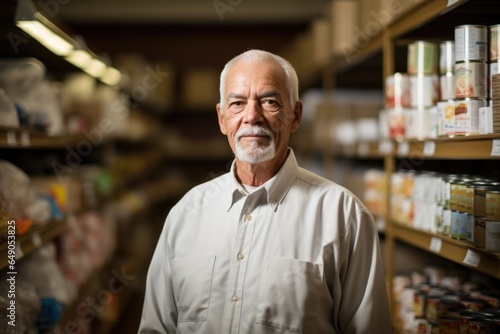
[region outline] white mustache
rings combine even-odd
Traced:
[[[267,136],[271,138],[272,140],[274,137],[272,131],[269,130],[261,127],[255,126],[247,128],[243,128],[237,131],[236,135],[236,139],[238,140],[243,136]]]

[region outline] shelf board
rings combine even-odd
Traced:
[[[401,158],[408,157],[424,157],[428,159],[500,159],[500,135],[496,134],[491,134],[487,135],[461,136],[451,138],[446,138],[423,140],[414,140],[404,141],[397,143],[396,155]],[[492,150],[494,144],[498,155],[492,155]]]
[[[335,153],[340,156],[351,158],[370,159],[383,159],[387,155],[392,155],[394,151],[394,142],[389,140],[385,141],[367,142],[360,142],[350,145],[340,145],[334,144]]]
[[[36,250],[37,248],[61,234],[66,230],[67,226],[66,222],[62,221],[56,221],[43,225],[34,227],[25,235],[16,237],[16,261]],[[0,271],[8,266],[8,247],[7,243],[3,243],[0,247]]]
[[[408,244],[432,253],[456,263],[473,269],[500,280],[500,253],[492,253],[476,247],[466,242],[457,240],[444,235],[439,235],[419,230],[396,223],[392,223],[391,229],[395,239],[402,241]]]

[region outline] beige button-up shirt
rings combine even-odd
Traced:
[[[337,333],[392,333],[386,286],[377,230],[372,217],[363,204],[347,190],[298,166],[294,153],[290,149],[288,158],[276,176],[248,195],[236,180],[233,167],[230,172],[192,189],[172,208],[166,220],[149,269],[140,333],[223,334],[306,333],[310,334]]]

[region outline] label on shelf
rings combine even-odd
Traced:
[[[492,142],[492,147],[491,156],[500,156],[500,139],[493,139]]]
[[[435,152],[435,148],[436,146],[435,142],[431,141],[426,141],[424,144],[423,151],[423,155],[426,156],[433,156]]]
[[[471,266],[476,267],[479,265],[481,257],[481,255],[479,252],[469,249],[468,249],[465,257],[463,261],[463,263],[464,263]]]
[[[438,253],[440,253],[442,246],[442,239],[441,239],[437,237],[432,237],[430,241],[429,250]]]
[[[401,156],[408,156],[409,154],[410,146],[408,142],[400,142],[398,146],[398,155]]]
[[[460,1],[461,0],[448,0],[447,6],[449,7]]]
[[[6,135],[6,137],[8,145],[12,146],[16,146],[17,144],[16,133],[12,131],[8,131]]]

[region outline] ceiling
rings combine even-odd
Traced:
[[[68,23],[89,24],[185,24],[193,25],[202,24],[244,24],[248,25],[269,24],[291,24],[308,22],[314,17],[322,14],[329,0],[274,0],[270,1],[262,0],[140,0],[71,0],[64,4],[59,4],[56,12],[58,17]]]

